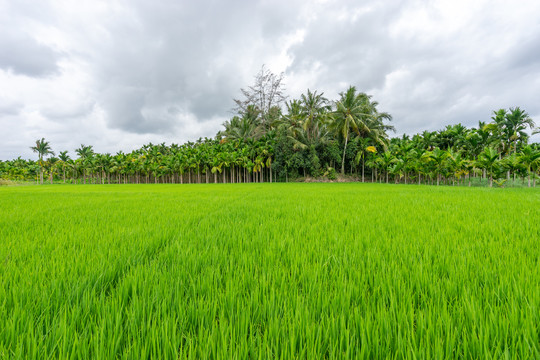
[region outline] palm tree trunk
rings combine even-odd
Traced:
[[[345,138],[345,142],[343,155],[342,160],[342,165],[341,172],[343,176],[345,173],[345,161],[346,149],[348,141],[348,133],[347,136]]]

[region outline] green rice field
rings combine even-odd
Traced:
[[[144,359],[148,358],[193,359],[301,359],[384,358],[439,359],[540,358],[540,189],[503,189],[348,183],[281,184],[24,186],[0,188],[0,359]]]

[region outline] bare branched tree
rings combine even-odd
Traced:
[[[285,89],[283,81],[284,77],[284,73],[277,75],[273,73],[263,65],[260,71],[255,77],[255,81],[254,85],[250,86],[246,89],[240,89],[245,99],[234,99],[236,106],[233,110],[234,112],[242,115],[247,112],[248,106],[252,105],[256,107],[260,113],[260,122],[262,126],[266,128],[272,122],[272,118],[281,107],[288,97],[285,93]]]

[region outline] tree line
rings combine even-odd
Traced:
[[[390,125],[391,115],[378,109],[379,105],[372,97],[351,86],[334,101],[327,99],[324,94],[309,90],[299,98],[290,100],[284,95],[283,76],[274,75],[263,67],[253,86],[241,90],[245,99],[236,100],[235,115],[223,124],[223,129],[213,138],[206,138],[180,145],[148,144],[129,153],[104,154],[96,153],[92,146],[82,145],[75,150],[76,158],[71,158],[67,151],[53,152],[50,143],[42,138],[32,148],[38,155],[37,161],[18,158],[10,161],[0,161],[0,178],[12,180],[29,180],[41,183],[48,182],[107,184],[120,183],[231,183],[290,181],[309,178],[342,179],[377,182],[466,185],[482,183],[503,185],[507,181],[526,181],[528,186],[535,186],[540,172],[540,144],[529,144],[529,132],[538,132],[534,122],[526,112],[518,107],[494,111],[490,122],[479,122],[477,127],[468,128],[460,124],[450,125],[438,131],[426,131],[412,136],[404,135],[399,138],[390,138],[389,133],[395,129]]]

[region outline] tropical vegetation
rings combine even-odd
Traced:
[[[530,133],[538,131],[534,122],[524,110],[518,107],[494,111],[490,122],[479,122],[477,127],[468,128],[461,124],[449,125],[439,131],[425,131],[415,135],[390,138],[389,132],[395,130],[390,124],[391,114],[379,110],[379,104],[368,95],[351,86],[334,101],[328,100],[323,93],[309,90],[298,99],[287,100],[282,88],[282,76],[278,77],[263,68],[254,86],[241,90],[246,99],[235,101],[237,114],[223,124],[224,128],[213,138],[204,138],[183,144],[148,144],[128,153],[120,151],[115,154],[95,152],[92,146],[83,144],[75,150],[76,157],[71,158],[65,149],[56,158],[50,144],[44,139],[38,140],[32,150],[38,153],[38,161],[18,159],[0,162],[0,177],[6,180],[35,181],[42,184],[45,173],[50,182],[106,184],[116,183],[218,183],[271,182],[311,178],[334,180],[339,177],[351,180],[400,183],[469,185],[476,184],[500,185],[520,183],[535,187],[540,171],[540,143],[529,144]]]

